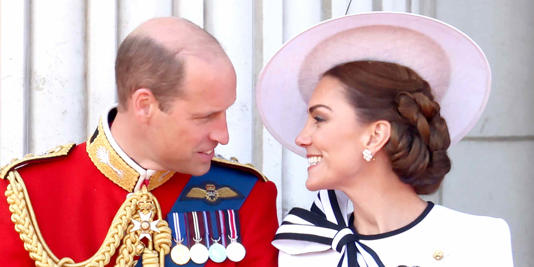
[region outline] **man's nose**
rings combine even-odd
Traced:
[[[228,144],[229,140],[229,136],[226,117],[226,113],[225,112],[221,114],[221,115],[217,120],[214,128],[210,135],[210,138],[215,141],[216,141],[221,144],[224,145]]]

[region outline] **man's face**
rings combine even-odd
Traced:
[[[209,62],[192,57],[185,60],[185,77],[179,89],[182,93],[171,102],[169,108],[164,112],[158,109],[151,120],[148,132],[150,157],[164,169],[195,175],[201,175],[209,170],[211,160],[214,155],[214,148],[219,144],[227,144],[229,140],[226,117],[226,111],[234,102],[236,98],[236,82],[234,69],[228,59],[217,59]]]

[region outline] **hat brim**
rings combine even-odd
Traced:
[[[447,122],[452,144],[456,143],[472,129],[481,115],[489,97],[491,82],[491,73],[487,59],[478,45],[462,32],[451,26],[435,19],[415,14],[387,12],[371,12],[342,17],[323,22],[301,33],[286,43],[270,60],[261,71],[256,87],[256,102],[261,117],[266,128],[283,146],[300,155],[305,156],[304,149],[296,145],[294,140],[303,127],[307,118],[307,102],[322,74],[333,66],[350,61],[363,60],[375,60],[395,63],[410,67],[429,83],[437,100],[441,107],[441,114]]]

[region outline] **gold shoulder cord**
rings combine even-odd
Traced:
[[[211,160],[227,165],[232,165],[237,167],[241,169],[250,170],[248,171],[252,172],[258,176],[261,177],[262,180],[266,182],[269,181],[265,175],[250,163],[245,164],[241,163],[234,157],[233,157],[229,160],[223,158],[217,157],[215,157]]]
[[[19,233],[20,237],[24,244],[24,248],[28,251],[31,259],[35,261],[36,266],[60,266],[69,267],[92,266],[104,266],[108,264],[119,246],[119,250],[115,266],[134,266],[134,257],[142,254],[143,266],[160,267],[164,266],[164,256],[170,252],[172,234],[167,222],[163,219],[158,201],[144,186],[140,191],[129,194],[114,218],[103,243],[95,255],[80,263],[76,263],[69,257],[59,259],[53,254],[41,235],[25,185],[20,175],[15,169],[6,172],[9,183],[5,193],[9,205],[9,209],[12,214],[11,219],[15,226],[15,231]],[[148,246],[139,240],[144,237],[148,239]],[[153,220],[156,213],[159,220]]]

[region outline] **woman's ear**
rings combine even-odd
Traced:
[[[386,145],[391,135],[391,125],[388,121],[384,120],[379,120],[369,124],[368,128],[369,132],[369,136],[368,140],[366,144],[366,148],[369,149],[372,153],[374,155]]]
[[[133,109],[135,116],[143,122],[147,122],[156,110],[158,107],[158,103],[155,97],[150,89],[144,88],[136,89],[131,96],[131,108]]]

